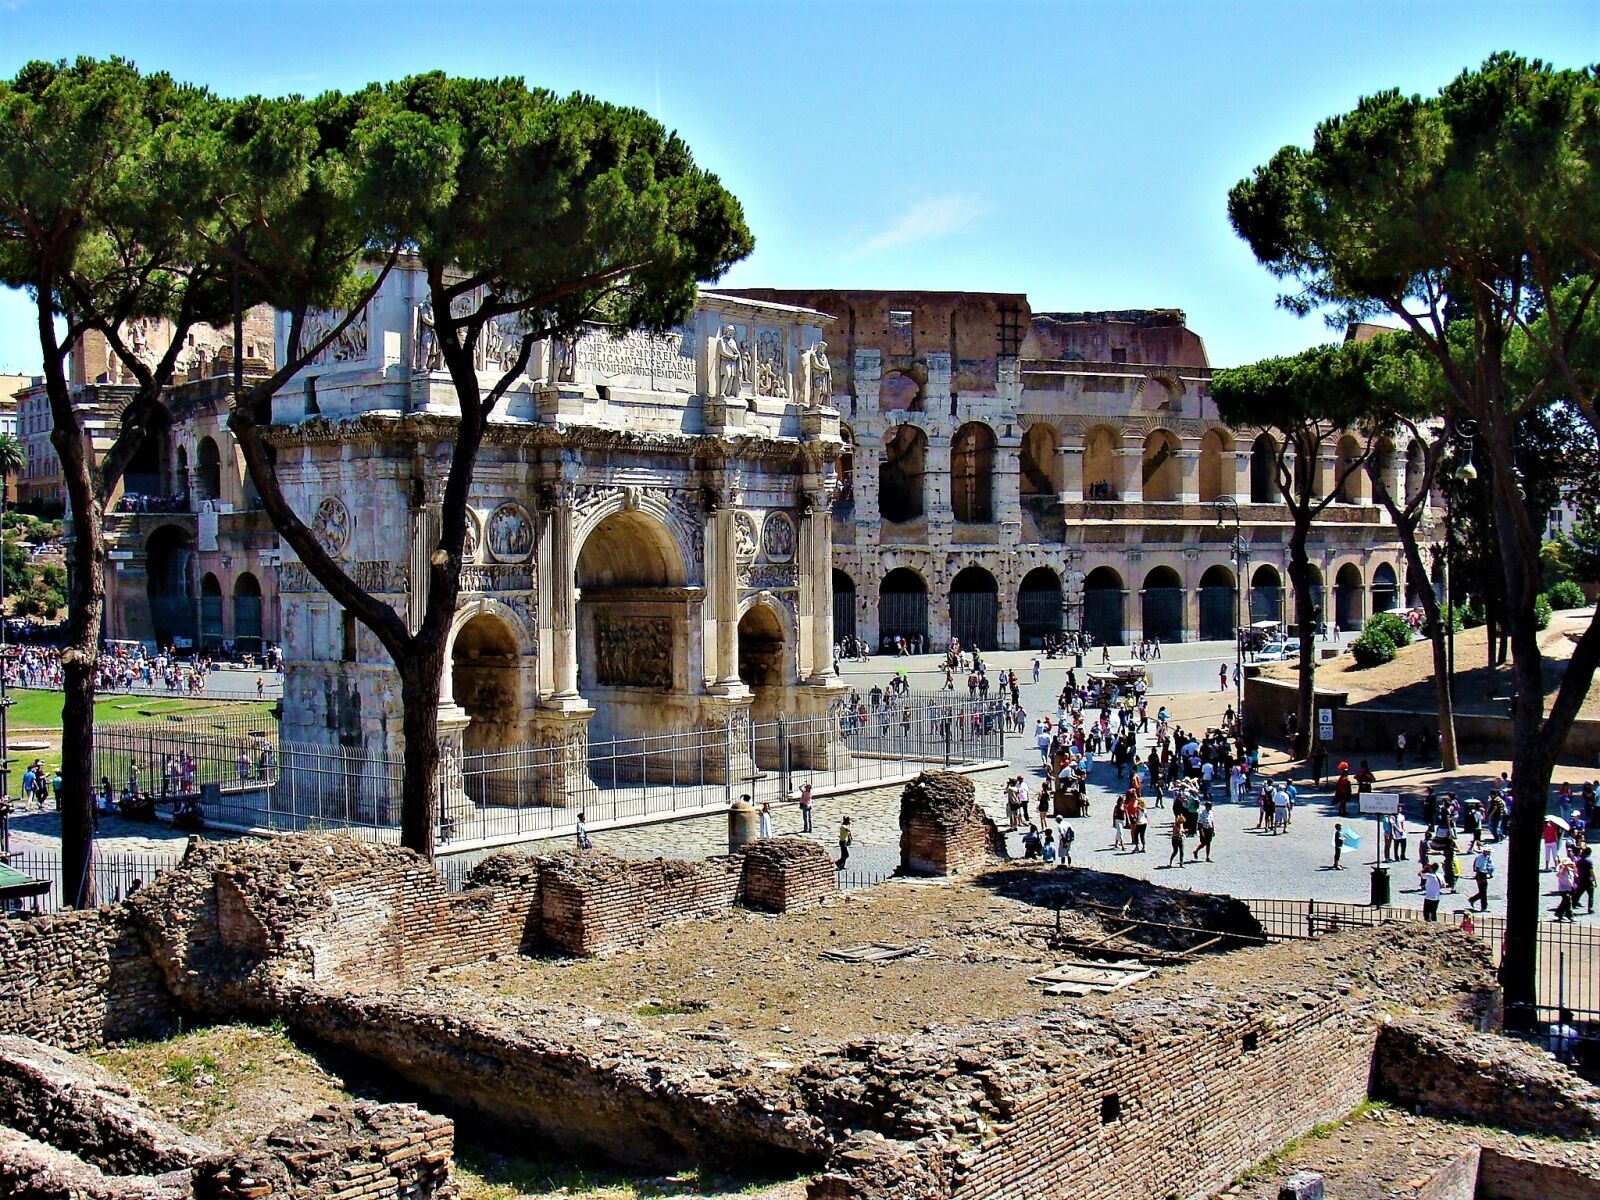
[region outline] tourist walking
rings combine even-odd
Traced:
[[[1199,840],[1195,854],[1196,860],[1202,850],[1208,863],[1212,861],[1212,849],[1215,833],[1214,817],[1212,803],[1208,801],[1203,806],[1196,820]]]
[[[1344,830],[1341,823],[1336,823],[1333,832],[1333,851],[1332,870],[1343,870],[1341,863],[1342,851],[1344,847]]]
[[[851,818],[848,814],[842,817],[838,833],[838,839],[840,855],[837,861],[837,869],[842,870],[848,860],[853,837],[853,832],[851,826]]]
[[[1592,847],[1585,846],[1575,865],[1574,907],[1579,897],[1587,897],[1587,914],[1592,916],[1595,910],[1596,876],[1592,855]]]
[[[1438,863],[1428,863],[1419,877],[1423,894],[1423,912],[1425,921],[1436,922],[1438,918],[1438,910],[1443,888],[1443,883],[1439,873]]]
[[[1170,841],[1171,849],[1167,866],[1171,867],[1175,858],[1180,869],[1185,865],[1184,859],[1185,845],[1184,847],[1185,828],[1181,813],[1175,810],[1170,833]]]
[[[581,850],[589,850],[593,848],[587,829],[586,812],[580,811],[577,816],[575,827],[576,847]]]
[[[770,803],[764,801],[758,814],[758,836],[762,839],[767,839],[773,837],[772,820]]]
[[[1490,881],[1494,873],[1494,864],[1488,847],[1482,847],[1473,861],[1473,873],[1477,888],[1476,893],[1469,900],[1469,908],[1478,907],[1485,913],[1488,909],[1488,892]]]

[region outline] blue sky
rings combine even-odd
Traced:
[[[650,110],[678,131],[744,202],[758,248],[727,280],[746,285],[1024,291],[1036,310],[1168,306],[1184,308],[1218,366],[1296,350],[1331,336],[1318,318],[1299,319],[1275,309],[1276,285],[1227,226],[1226,189],[1285,142],[1305,142],[1318,119],[1349,108],[1361,94],[1391,86],[1425,93],[1499,48],[1573,65],[1600,61],[1600,4],[1468,0],[1082,3],[855,0],[640,3],[297,2],[0,0],[0,75],[33,58],[120,54],[229,94],[311,92],[437,68],[460,74],[515,75],[560,91],[578,89]],[[0,370],[35,371],[39,362],[25,299],[0,293]]]

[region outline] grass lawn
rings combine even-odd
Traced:
[[[96,699],[96,722],[108,724],[178,713],[202,711],[224,705],[237,709],[237,703],[181,698],[112,695]],[[7,717],[10,730],[34,729],[60,732],[63,695],[60,691],[17,689],[9,693],[13,702]],[[253,706],[264,715],[270,712],[272,705],[264,703]]]

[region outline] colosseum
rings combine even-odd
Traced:
[[[740,294],[832,313],[839,342],[835,389],[850,452],[840,462],[842,487],[835,513],[834,613],[836,637],[857,636],[880,648],[900,635],[937,648],[953,637],[983,648],[1032,648],[1053,634],[1081,629],[1104,645],[1232,638],[1236,599],[1251,621],[1284,619],[1290,518],[1274,484],[1275,444],[1269,432],[1228,428],[1210,399],[1211,370],[1202,340],[1178,309],[1035,314],[1024,294],[743,289]],[[1356,629],[1369,613],[1399,606],[1404,559],[1392,526],[1359,471],[1314,525],[1310,547],[1319,607],[1329,628]],[[1421,448],[1383,446],[1378,461],[1395,495],[1414,495],[1421,478]],[[1354,435],[1330,440],[1314,470],[1329,484],[1361,449]],[[1235,560],[1232,500],[1237,505],[1244,569]]]

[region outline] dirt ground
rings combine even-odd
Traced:
[[[1015,923],[1053,921],[1053,914],[975,886],[901,880],[871,889],[852,891],[804,912],[777,917],[744,912],[666,928],[641,949],[588,960],[528,958],[476,965],[436,977],[440,984],[656,1020],[667,1029],[731,1039],[757,1052],[803,1055],[860,1034],[894,1035],[915,1032],[932,1023],[959,1024],[1037,1009],[1041,996],[1027,979],[1060,958],[1041,944],[1038,931]],[[874,965],[820,961],[820,952],[877,942],[918,947],[915,957]]]
[[[1348,653],[1317,666],[1317,686],[1331,690],[1349,690],[1350,703],[1375,702],[1421,711],[1434,711],[1434,668],[1431,643],[1422,638],[1401,649],[1392,662],[1362,670]],[[1455,636],[1456,702],[1458,712],[1506,715],[1505,697],[1511,693],[1510,664],[1490,670],[1487,664],[1487,627],[1459,631]],[[1555,613],[1548,628],[1539,635],[1544,667],[1547,705],[1552,702],[1571,656],[1573,641],[1590,622],[1590,609]],[[1263,676],[1292,681],[1298,676],[1295,662],[1263,666]],[[1592,687],[1579,715],[1585,718],[1600,718],[1600,690]]]
[[[257,1139],[279,1124],[305,1120],[319,1108],[350,1096],[342,1080],[325,1069],[315,1057],[297,1045],[281,1028],[226,1025],[206,1028],[160,1042],[131,1044],[95,1055],[98,1062],[143,1096],[164,1117],[193,1134],[221,1145],[235,1145]]]

